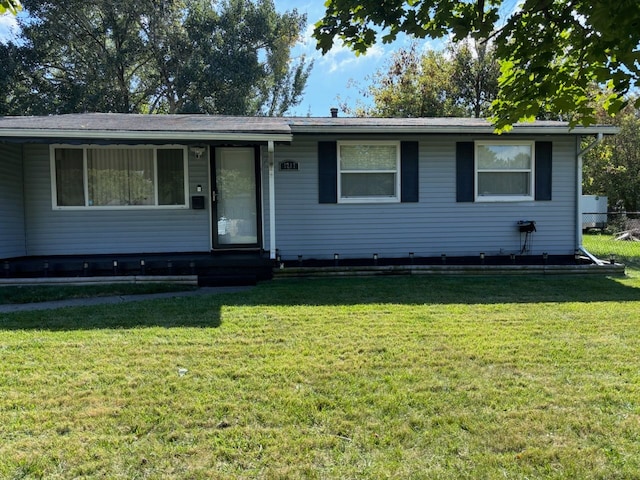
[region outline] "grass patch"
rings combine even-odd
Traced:
[[[588,251],[597,257],[605,260],[609,259],[611,254],[615,255],[616,261],[623,263],[635,273],[640,273],[640,242],[628,241],[616,241],[614,235],[598,233],[590,233],[583,235],[583,244]]]
[[[640,470],[640,278],[554,277],[404,277],[390,278],[276,281],[243,293],[0,316],[0,478],[6,478],[318,478],[442,478],[635,478]]]
[[[146,294],[182,291],[192,290],[196,288],[191,286],[170,284],[150,284],[113,284],[82,286],[0,286],[0,304],[18,304],[62,300],[103,296]]]

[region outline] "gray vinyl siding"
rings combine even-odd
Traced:
[[[491,136],[426,136],[400,136],[392,140],[419,141],[419,202],[384,204],[318,204],[317,140],[367,139],[378,140],[380,136],[340,137],[296,136],[291,145],[279,144],[275,145],[276,245],[283,258],[294,259],[299,255],[309,258],[332,258],[335,252],[342,257],[370,257],[374,252],[383,257],[402,257],[411,252],[418,256],[497,254],[519,253],[521,237],[516,225],[517,220],[535,220],[538,230],[533,236],[532,253],[571,254],[575,249],[576,151],[575,137],[571,135],[525,139],[553,141],[553,200],[540,202],[456,203],[456,142],[486,139]],[[26,144],[22,147],[0,147],[4,159],[1,163],[0,192],[14,199],[3,204],[10,227],[0,233],[0,255],[5,256],[175,252],[202,252],[211,249],[210,224],[210,202],[206,200],[206,210],[179,209],[117,210],[52,210],[49,145]],[[206,197],[210,192],[207,154],[200,159],[189,158],[189,196],[197,195],[196,186],[202,184]],[[269,186],[266,148],[262,148],[263,248],[269,250]],[[299,171],[279,171],[279,161],[298,161]],[[19,161],[19,149],[24,149],[24,168],[13,168]],[[22,171],[27,172],[24,179],[24,196],[22,190]]]
[[[572,254],[575,248],[576,146],[575,136],[545,137],[537,140],[553,141],[553,162],[552,201],[456,203],[456,142],[493,138],[485,136],[407,136],[396,139],[419,141],[419,202],[384,204],[318,204],[318,190],[317,137],[296,138],[290,146],[276,145],[276,209],[277,247],[283,259],[293,259],[302,254],[306,258],[332,258],[335,252],[343,258],[369,257],[375,252],[381,257],[403,257],[412,252],[417,256],[462,255],[478,255],[481,251],[488,255],[519,253],[521,237],[516,225],[519,220],[535,220],[538,231],[533,234],[532,254]],[[299,162],[299,171],[277,171],[278,161],[293,160]],[[322,137],[321,141],[347,139]],[[524,138],[508,136],[510,140]]]
[[[132,253],[191,252],[210,251],[209,203],[205,210],[177,209],[97,210],[53,210],[52,201],[49,145],[30,144],[24,146],[25,168],[26,175],[25,179],[27,255],[56,255]],[[197,195],[196,185],[208,186],[208,157],[204,154],[201,159],[195,159],[191,153],[189,159],[189,205],[191,195]]]
[[[22,156],[22,145],[0,145],[0,217],[1,221],[0,230],[0,258],[20,257],[26,255],[24,213],[23,177]]]

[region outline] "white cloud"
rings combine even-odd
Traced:
[[[340,72],[343,73],[362,64],[374,64],[380,59],[384,57],[386,53],[384,49],[376,44],[369,48],[365,54],[357,55],[350,49],[343,45],[333,47],[330,51],[326,53],[320,61],[320,65],[325,67],[328,73]]]
[[[333,48],[323,55],[316,48],[316,40],[312,37],[314,26],[310,24],[305,31],[302,39],[297,48],[299,54],[303,54],[315,60],[316,67],[327,73],[344,72],[358,65],[376,63],[380,59],[386,55],[385,49],[377,44],[374,45],[367,50],[366,54],[356,55],[355,52],[341,42],[334,44]]]
[[[315,48],[315,40],[312,36],[314,28],[314,25],[308,25],[302,36],[302,37],[296,48],[300,50],[302,54],[303,53],[310,56],[314,55],[317,51]]]
[[[442,51],[447,43],[452,37],[452,36],[445,37],[436,39],[428,39],[419,41],[421,46],[419,51],[424,55],[431,51]]]
[[[6,13],[0,16],[0,43],[4,43],[13,38],[18,30],[17,22],[15,16]]]

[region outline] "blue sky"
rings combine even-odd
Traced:
[[[382,67],[393,51],[410,44],[406,36],[392,44],[384,45],[380,43],[375,45],[364,55],[356,56],[352,51],[341,45],[336,46],[323,57],[315,47],[317,42],[311,36],[315,23],[323,17],[325,9],[323,0],[308,1],[303,3],[292,0],[274,0],[276,8],[279,12],[296,9],[307,16],[308,25],[299,44],[293,49],[293,56],[305,55],[309,59],[314,59],[314,66],[310,75],[302,102],[289,113],[298,116],[328,116],[331,107],[337,107],[339,103],[345,102],[354,107],[357,102],[366,102],[359,93],[358,85],[364,89],[370,82],[366,79]]]
[[[9,14],[0,15],[0,39],[5,38],[10,35],[11,30],[15,24],[15,18]]]

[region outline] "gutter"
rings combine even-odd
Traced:
[[[590,260],[599,265],[604,263],[586,250],[583,245],[582,220],[582,211],[581,206],[583,171],[583,156],[601,143],[604,137],[604,133],[599,131],[595,140],[588,145],[582,150],[577,153],[577,167],[576,180],[577,184],[576,193],[576,250],[587,256]]]
[[[604,135],[603,131],[598,131],[597,136],[597,138],[590,144],[577,154],[580,157],[587,153],[600,143],[601,143],[604,137]]]
[[[174,131],[118,131],[96,130],[58,130],[36,129],[22,129],[12,128],[10,129],[0,129],[0,138],[25,138],[54,139],[58,140],[71,138],[81,140],[110,140],[165,141],[169,138],[173,141],[215,141],[276,142],[292,142],[292,133],[254,133],[191,131],[186,132]]]
[[[372,124],[350,125],[346,124],[326,125],[298,125],[294,123],[290,125],[293,134],[385,134],[486,134],[495,135],[494,127],[488,126],[430,125],[392,125]],[[566,126],[528,126],[516,126],[509,132],[502,135],[532,134],[539,135],[604,135],[612,135],[619,132],[618,127],[598,127],[594,128],[578,127],[571,129]]]

